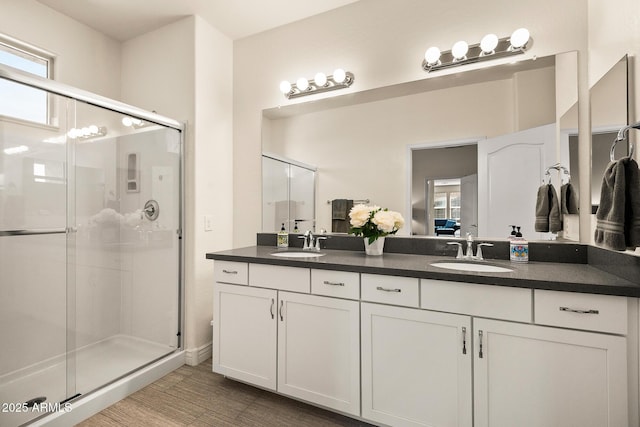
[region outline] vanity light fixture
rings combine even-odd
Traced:
[[[455,43],[450,51],[441,52],[439,48],[435,47],[430,47],[425,53],[422,63],[422,67],[425,71],[429,72],[454,66],[463,65],[493,59],[501,58],[524,53],[531,44],[531,39],[529,31],[525,28],[519,28],[512,33],[510,37],[499,38],[494,34],[488,34],[483,37],[480,43],[469,45],[464,41],[459,41]]]
[[[287,81],[280,82],[280,91],[289,99],[307,95],[315,94],[348,87],[354,82],[354,75],[351,73],[339,68],[333,71],[333,75],[328,76],[323,73],[317,73],[311,81],[303,77],[299,78],[294,85]]]

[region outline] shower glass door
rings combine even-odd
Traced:
[[[91,104],[19,84],[0,77],[0,96],[12,90],[18,105],[33,91],[33,102],[46,102],[46,120],[37,121],[0,114],[0,325],[0,427],[17,426],[49,413],[64,410],[65,402],[98,389],[173,352],[180,347],[181,286],[181,130],[157,124]]]
[[[70,137],[68,153],[69,172],[68,223],[67,293],[69,306],[67,340],[69,375],[68,395],[85,394],[162,357],[174,351],[179,345],[179,326],[180,192],[180,131],[79,102],[76,106],[75,128]]]

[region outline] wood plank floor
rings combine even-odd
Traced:
[[[82,427],[152,426],[165,427],[177,426],[208,427],[212,426],[231,427],[275,427],[294,426],[298,427],[333,426],[371,426],[366,423],[346,417],[228,379],[211,371],[211,359],[195,367],[185,365],[146,387],[109,407],[78,425]]]

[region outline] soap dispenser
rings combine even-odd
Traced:
[[[528,250],[528,242],[524,239],[522,234],[520,230],[521,228],[520,226],[516,226],[517,229],[515,237],[510,242],[510,260],[514,262],[528,262],[529,257]]]
[[[288,233],[285,229],[284,224],[283,222],[282,225],[280,232],[278,232],[277,237],[277,247],[280,248],[288,248],[289,244]]]

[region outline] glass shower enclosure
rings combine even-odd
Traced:
[[[16,95],[16,104],[45,102],[46,117],[37,122],[0,114],[0,326],[0,426],[17,426],[54,411],[64,411],[66,402],[84,396],[181,348],[182,286],[182,124],[169,119],[5,67],[0,68],[0,93]]]

